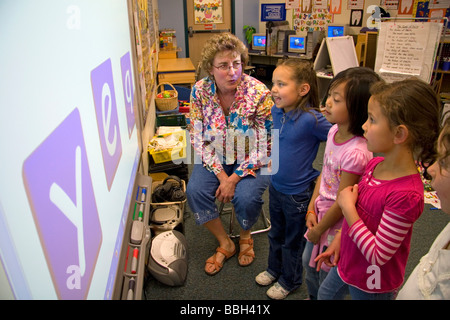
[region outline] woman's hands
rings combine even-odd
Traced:
[[[215,197],[221,202],[226,203],[231,202],[234,196],[235,189],[237,184],[240,180],[241,179],[237,174],[233,173],[233,174],[229,176],[223,171],[220,172],[220,173],[216,175],[220,183],[219,187],[216,191]]]

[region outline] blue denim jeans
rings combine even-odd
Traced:
[[[195,164],[190,177],[186,191],[188,204],[193,213],[197,225],[201,225],[219,217],[218,209],[216,204],[215,193],[220,184],[215,174],[206,169],[202,164]],[[236,187],[234,196],[232,200],[236,214],[236,218],[243,230],[249,230],[258,220],[263,203],[262,196],[267,187],[270,183],[270,176],[261,174],[258,169],[256,178],[249,175],[240,180]],[[238,164],[232,165],[223,165],[224,171],[230,176],[238,166]]]
[[[302,275],[303,271],[302,262],[302,255],[306,239],[303,237],[306,230],[305,218],[308,205],[314,189],[314,182],[310,187],[300,194],[294,195],[289,195],[279,192],[272,186],[270,186],[269,202],[271,225],[271,229],[268,235],[270,245],[269,249],[268,266],[267,271],[273,276],[278,279],[279,284],[288,291],[292,291],[298,288],[302,283]]]
[[[337,271],[337,267],[333,267],[329,272],[326,278],[322,283],[319,289],[318,294],[318,300],[343,300],[349,293],[353,301],[354,300],[391,300],[395,299],[397,291],[390,292],[384,293],[369,293],[361,290],[356,287],[346,284],[340,277]]]
[[[311,241],[307,241],[303,253],[302,259],[303,263],[303,267],[305,271],[305,282],[307,286],[309,296],[311,300],[317,300],[318,291],[321,284],[324,281],[328,274],[328,272],[321,270],[317,272],[315,267],[309,266],[309,263],[314,245]]]

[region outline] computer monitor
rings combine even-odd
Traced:
[[[327,27],[326,36],[329,37],[345,36],[348,35],[348,25],[342,24],[328,24]]]
[[[71,2],[47,0],[35,1],[31,0],[17,1],[10,0],[2,2],[0,13],[0,25],[2,29],[1,46],[9,50],[0,50],[0,134],[1,165],[0,171],[0,299],[38,300],[111,299],[118,272],[122,245],[128,241],[124,231],[133,198],[132,194],[138,175],[142,151],[136,93],[135,50],[132,44],[135,40],[129,27],[133,24],[130,1],[87,0]]]
[[[278,44],[277,53],[287,53],[288,51],[288,44],[289,38],[288,40],[289,35],[295,35],[297,31],[293,30],[278,30],[277,35],[278,40]]]
[[[306,53],[306,36],[293,35],[289,35],[288,42],[288,52],[293,53]]]
[[[266,34],[264,33],[254,33],[252,36],[252,50],[265,51],[266,49]]]

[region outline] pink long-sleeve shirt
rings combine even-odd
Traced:
[[[338,271],[343,281],[364,291],[378,293],[394,291],[403,284],[405,269],[410,249],[410,244],[413,224],[420,216],[423,211],[424,205],[423,184],[419,173],[390,180],[378,180],[373,177],[373,172],[377,164],[385,159],[378,157],[370,161],[358,186],[359,190],[358,200],[356,206],[360,219],[349,227],[345,220],[342,229],[340,259],[338,263]]]

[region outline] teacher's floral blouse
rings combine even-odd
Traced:
[[[270,91],[263,83],[247,74],[243,74],[236,93],[234,101],[229,110],[229,116],[225,116],[216,93],[216,86],[214,81],[209,77],[204,78],[196,83],[191,91],[190,110],[190,136],[192,144],[197,156],[201,157],[203,165],[209,170],[216,174],[223,170],[222,164],[232,164],[237,161],[239,165],[234,172],[241,177],[249,175],[256,176],[255,171],[268,163],[271,150],[271,137],[272,121],[271,108],[273,104]]]

